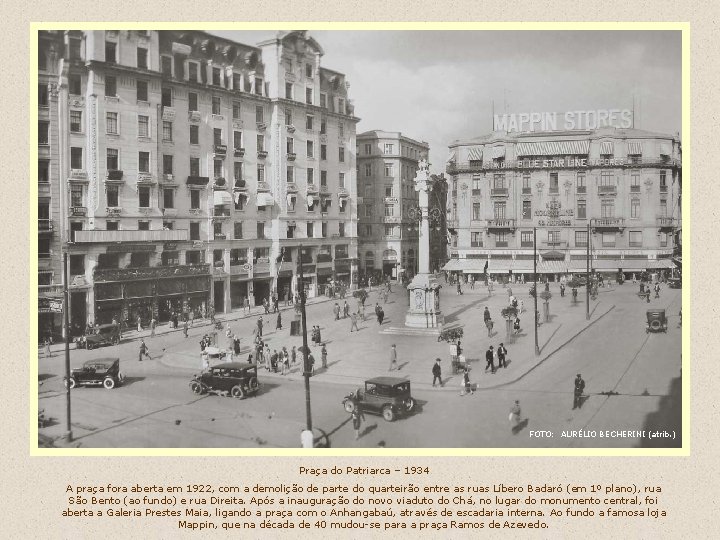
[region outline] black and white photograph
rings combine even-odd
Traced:
[[[189,29],[130,30],[104,24],[95,29],[41,29],[37,34],[37,101],[28,105],[37,118],[37,169],[30,171],[31,194],[37,181],[37,327],[37,447],[43,449],[145,449],[171,455],[178,449],[335,449],[524,449],[528,451],[610,449],[642,452],[683,448],[682,298],[682,149],[683,33],[679,30],[330,30],[219,30],[194,23]]]

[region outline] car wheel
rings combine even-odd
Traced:
[[[253,377],[251,377],[248,382],[248,386],[250,390],[255,391],[257,390],[259,386],[257,378]]]
[[[395,419],[395,413],[392,408],[391,406],[385,406],[382,411],[383,417],[386,421],[391,422]]]
[[[88,343],[86,347],[87,350],[89,351],[93,349],[94,347],[94,345],[90,343]]]
[[[112,377],[108,377],[103,380],[103,386],[104,388],[109,390],[114,388],[116,384],[114,379]]]
[[[190,387],[192,392],[198,395],[202,394],[203,392],[202,387],[200,383],[194,381],[190,383]]]
[[[407,412],[412,411],[415,405],[415,400],[412,398],[408,398],[405,405]]]
[[[68,388],[68,387],[71,389],[75,388],[77,385],[76,380],[72,377],[69,378],[69,379],[65,381],[65,387]]]
[[[230,394],[233,396],[231,397],[239,398],[243,398],[244,396],[244,392],[241,386],[239,385],[235,385],[237,386],[232,387]]]
[[[351,413],[355,410],[356,405],[355,404],[352,400],[345,400],[343,403],[346,412]]]

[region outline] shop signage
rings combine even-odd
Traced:
[[[178,246],[177,247],[177,243],[165,243],[164,246],[164,251],[176,251]]]
[[[392,204],[397,204],[399,201],[400,200],[396,197],[385,197],[384,200],[385,203]]]
[[[560,201],[556,199],[554,199],[546,203],[546,210],[536,210],[534,213],[535,217],[544,218],[537,221],[539,226],[572,226],[572,219],[563,219],[563,217],[568,217],[572,218],[574,215],[574,209],[562,209]]]
[[[625,109],[600,109],[596,110],[578,110],[561,113],[557,112],[535,112],[495,115],[493,120],[494,130],[510,132],[520,132],[570,130],[584,130],[605,127],[631,128],[633,121],[633,114],[631,110]]]
[[[589,159],[585,158],[573,159],[529,159],[523,160],[498,162],[494,161],[483,161],[481,166],[473,166],[473,168],[492,169],[531,169],[580,168],[610,166],[623,166],[627,164],[626,159]]]
[[[63,313],[63,300],[58,298],[58,299],[39,297],[38,300],[38,311],[42,313]]]

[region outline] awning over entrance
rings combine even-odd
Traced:
[[[226,191],[222,190],[217,190],[219,191],[214,191],[213,200],[214,198],[214,205],[218,206],[219,205],[229,205],[233,203],[233,199],[230,193]]]
[[[479,147],[473,147],[469,148],[468,153],[468,161],[478,161],[482,160],[483,152],[482,147],[477,146]]]
[[[565,254],[559,251],[555,250],[551,251],[550,251],[543,253],[541,253],[542,258],[544,261],[555,260],[563,260],[563,262],[565,258]]]
[[[269,193],[262,192],[257,194],[257,207],[272,206],[274,203],[273,196]]]
[[[601,143],[600,155],[614,155],[614,143],[611,141],[605,141]]]
[[[546,156],[569,155],[587,155],[589,151],[589,140],[578,140],[574,141],[556,141],[534,142],[522,142],[517,144],[516,150],[518,156]]]
[[[636,142],[631,141],[629,142],[628,143],[628,155],[642,155],[643,153],[642,143],[640,142],[634,141]]]

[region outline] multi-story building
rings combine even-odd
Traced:
[[[681,145],[678,137],[639,130],[609,127],[593,130],[520,133],[495,132],[480,138],[452,143],[447,170],[450,176],[451,191],[448,200],[449,227],[454,235],[450,261],[444,268],[466,274],[482,274],[486,264],[490,274],[532,274],[534,254],[533,229],[537,229],[538,272],[551,275],[585,271],[588,246],[591,252],[591,268],[601,272],[638,272],[672,268],[674,232],[680,223]]]
[[[357,135],[358,223],[358,236],[361,267],[366,275],[378,273],[394,279],[401,279],[402,275],[411,276],[417,272],[418,250],[418,224],[412,217],[418,205],[418,195],[415,189],[414,180],[420,159],[427,159],[429,144],[409,138],[398,132],[373,130]]]
[[[137,318],[167,320],[173,312],[226,312],[240,308],[247,297],[253,306],[276,290],[281,297],[296,292],[298,245],[304,245],[308,293],[314,295],[317,283],[328,274],[350,282],[356,254],[354,188],[355,117],[348,99],[344,75],[321,67],[322,48],[303,32],[284,33],[256,48],[197,31],[68,31],[41,35],[45,42],[58,41],[54,78],[59,89],[56,113],[57,145],[56,171],[50,163],[64,223],[59,240],[70,256],[70,310],[73,326],[109,322],[114,317],[134,323]],[[289,85],[299,89],[287,95]]]

